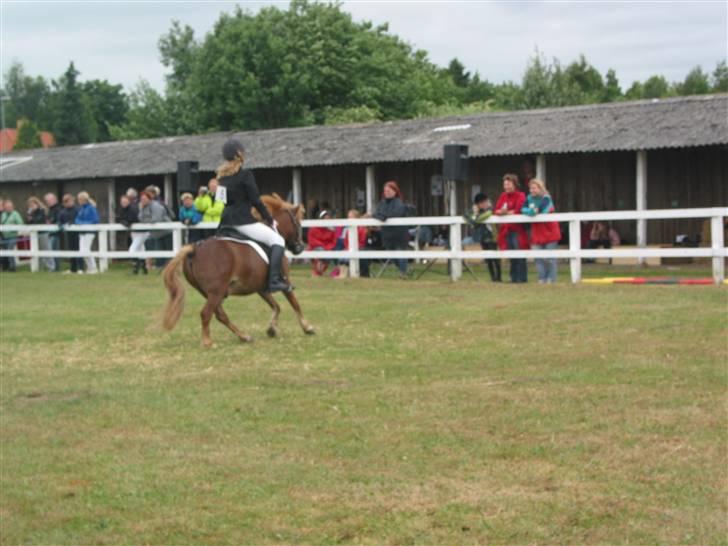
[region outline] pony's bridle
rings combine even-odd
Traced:
[[[290,250],[295,254],[300,254],[304,250],[304,246],[301,242],[303,239],[303,233],[302,226],[293,213],[291,209],[286,208],[285,210],[289,216],[292,223],[296,230],[296,242]]]

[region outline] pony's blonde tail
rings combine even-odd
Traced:
[[[169,294],[169,298],[164,312],[163,321],[163,327],[167,330],[172,330],[177,323],[184,309],[185,289],[185,284],[181,282],[179,273],[182,267],[184,261],[194,250],[194,245],[185,245],[169,263],[165,268],[163,272],[163,280],[166,288]]]

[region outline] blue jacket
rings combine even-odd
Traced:
[[[554,211],[554,205],[549,194],[545,194],[540,197],[534,197],[529,194],[526,202],[521,211],[523,215],[534,216],[537,214],[546,214]]]
[[[75,224],[97,224],[100,222],[97,210],[94,206],[89,203],[86,203],[79,208],[74,221]]]
[[[200,222],[202,218],[202,214],[193,206],[189,208],[183,207],[180,208],[178,216],[179,221],[190,225],[194,225]]]

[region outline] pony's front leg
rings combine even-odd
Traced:
[[[278,334],[278,330],[277,326],[280,313],[281,309],[278,303],[276,302],[271,293],[267,292],[259,292],[259,295],[268,303],[272,310],[272,313],[268,329],[267,330],[267,335],[270,337],[276,337]]]
[[[284,294],[289,303],[294,310],[298,319],[299,323],[305,334],[310,335],[315,334],[315,329],[303,316],[300,306],[296,297],[293,291],[284,292]]]

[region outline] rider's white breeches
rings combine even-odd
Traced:
[[[265,224],[258,222],[241,226],[236,226],[237,231],[246,236],[268,246],[284,246],[285,242],[281,235]]]

